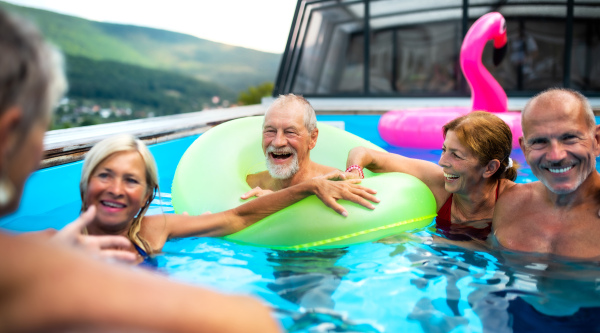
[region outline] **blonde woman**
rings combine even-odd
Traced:
[[[141,256],[160,251],[167,240],[172,238],[194,236],[224,236],[240,230],[279,210],[284,208],[314,193],[328,206],[341,213],[343,209],[335,200],[340,199],[350,200],[369,208],[374,208],[366,199],[374,202],[379,201],[372,195],[376,192],[357,185],[355,180],[341,182],[318,178],[263,196],[233,209],[218,213],[195,216],[172,214],[145,215],[150,204],[158,191],[157,168],[153,157],[144,143],[129,135],[119,135],[105,139],[94,146],[87,155],[84,163],[80,185],[83,212],[94,205],[97,214],[87,228],[90,235],[122,235],[128,237],[136,247],[130,251],[137,251]]]

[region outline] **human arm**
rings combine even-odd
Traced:
[[[410,158],[400,155],[392,153],[379,151],[364,147],[356,147],[349,151],[346,165],[349,167],[353,165],[364,168],[376,173],[395,172],[399,172],[409,174],[416,177],[425,183],[432,191],[436,188],[443,188],[444,184],[444,175],[441,167],[434,163],[428,161]],[[358,176],[358,171],[354,169],[351,173]]]
[[[370,201],[375,202],[379,201],[374,195],[377,191],[358,185],[359,180],[333,181],[321,178],[315,178],[287,188],[255,199],[235,208],[222,212],[208,215],[192,216],[173,214],[148,216],[144,218],[141,231],[144,238],[149,241],[154,249],[159,250],[169,238],[196,236],[205,237],[216,237],[228,235],[243,229],[256,222],[311,195],[315,194],[329,207],[343,215],[347,215],[346,210],[336,200],[343,199],[351,201],[371,209],[375,208]]]
[[[101,262],[65,246],[60,246],[46,241],[42,242],[0,234],[0,264],[4,272],[0,276],[0,320],[3,330],[10,332],[33,331],[83,331],[93,329],[100,331],[203,332],[281,332],[266,307],[251,297],[223,295],[212,291],[170,281],[166,278],[138,269]]]

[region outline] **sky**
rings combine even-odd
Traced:
[[[75,0],[8,0],[5,2],[28,7],[33,7],[102,22],[128,24],[167,30],[183,33],[222,43],[250,48],[273,53],[283,53],[291,25],[297,0],[107,0],[97,1]]]

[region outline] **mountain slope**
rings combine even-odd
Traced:
[[[65,54],[99,60],[108,60],[146,67],[176,72],[199,79],[216,83],[235,92],[245,90],[250,86],[274,80],[281,55],[218,43],[194,37],[189,35],[151,28],[91,21],[71,16],[0,2],[0,6],[17,13],[35,22],[47,37],[62,49]]]

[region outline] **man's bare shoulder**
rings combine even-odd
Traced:
[[[503,204],[526,204],[533,196],[537,196],[543,191],[544,187],[542,183],[538,181],[534,182],[528,183],[516,183],[506,187],[502,192],[499,199],[498,198],[498,203]]]
[[[531,183],[525,183],[515,184],[505,189],[500,196],[497,202],[494,210],[493,227],[496,227],[506,222],[513,221],[515,216],[529,210],[534,202],[538,201],[541,191],[543,191],[543,184],[540,182],[533,182]]]

